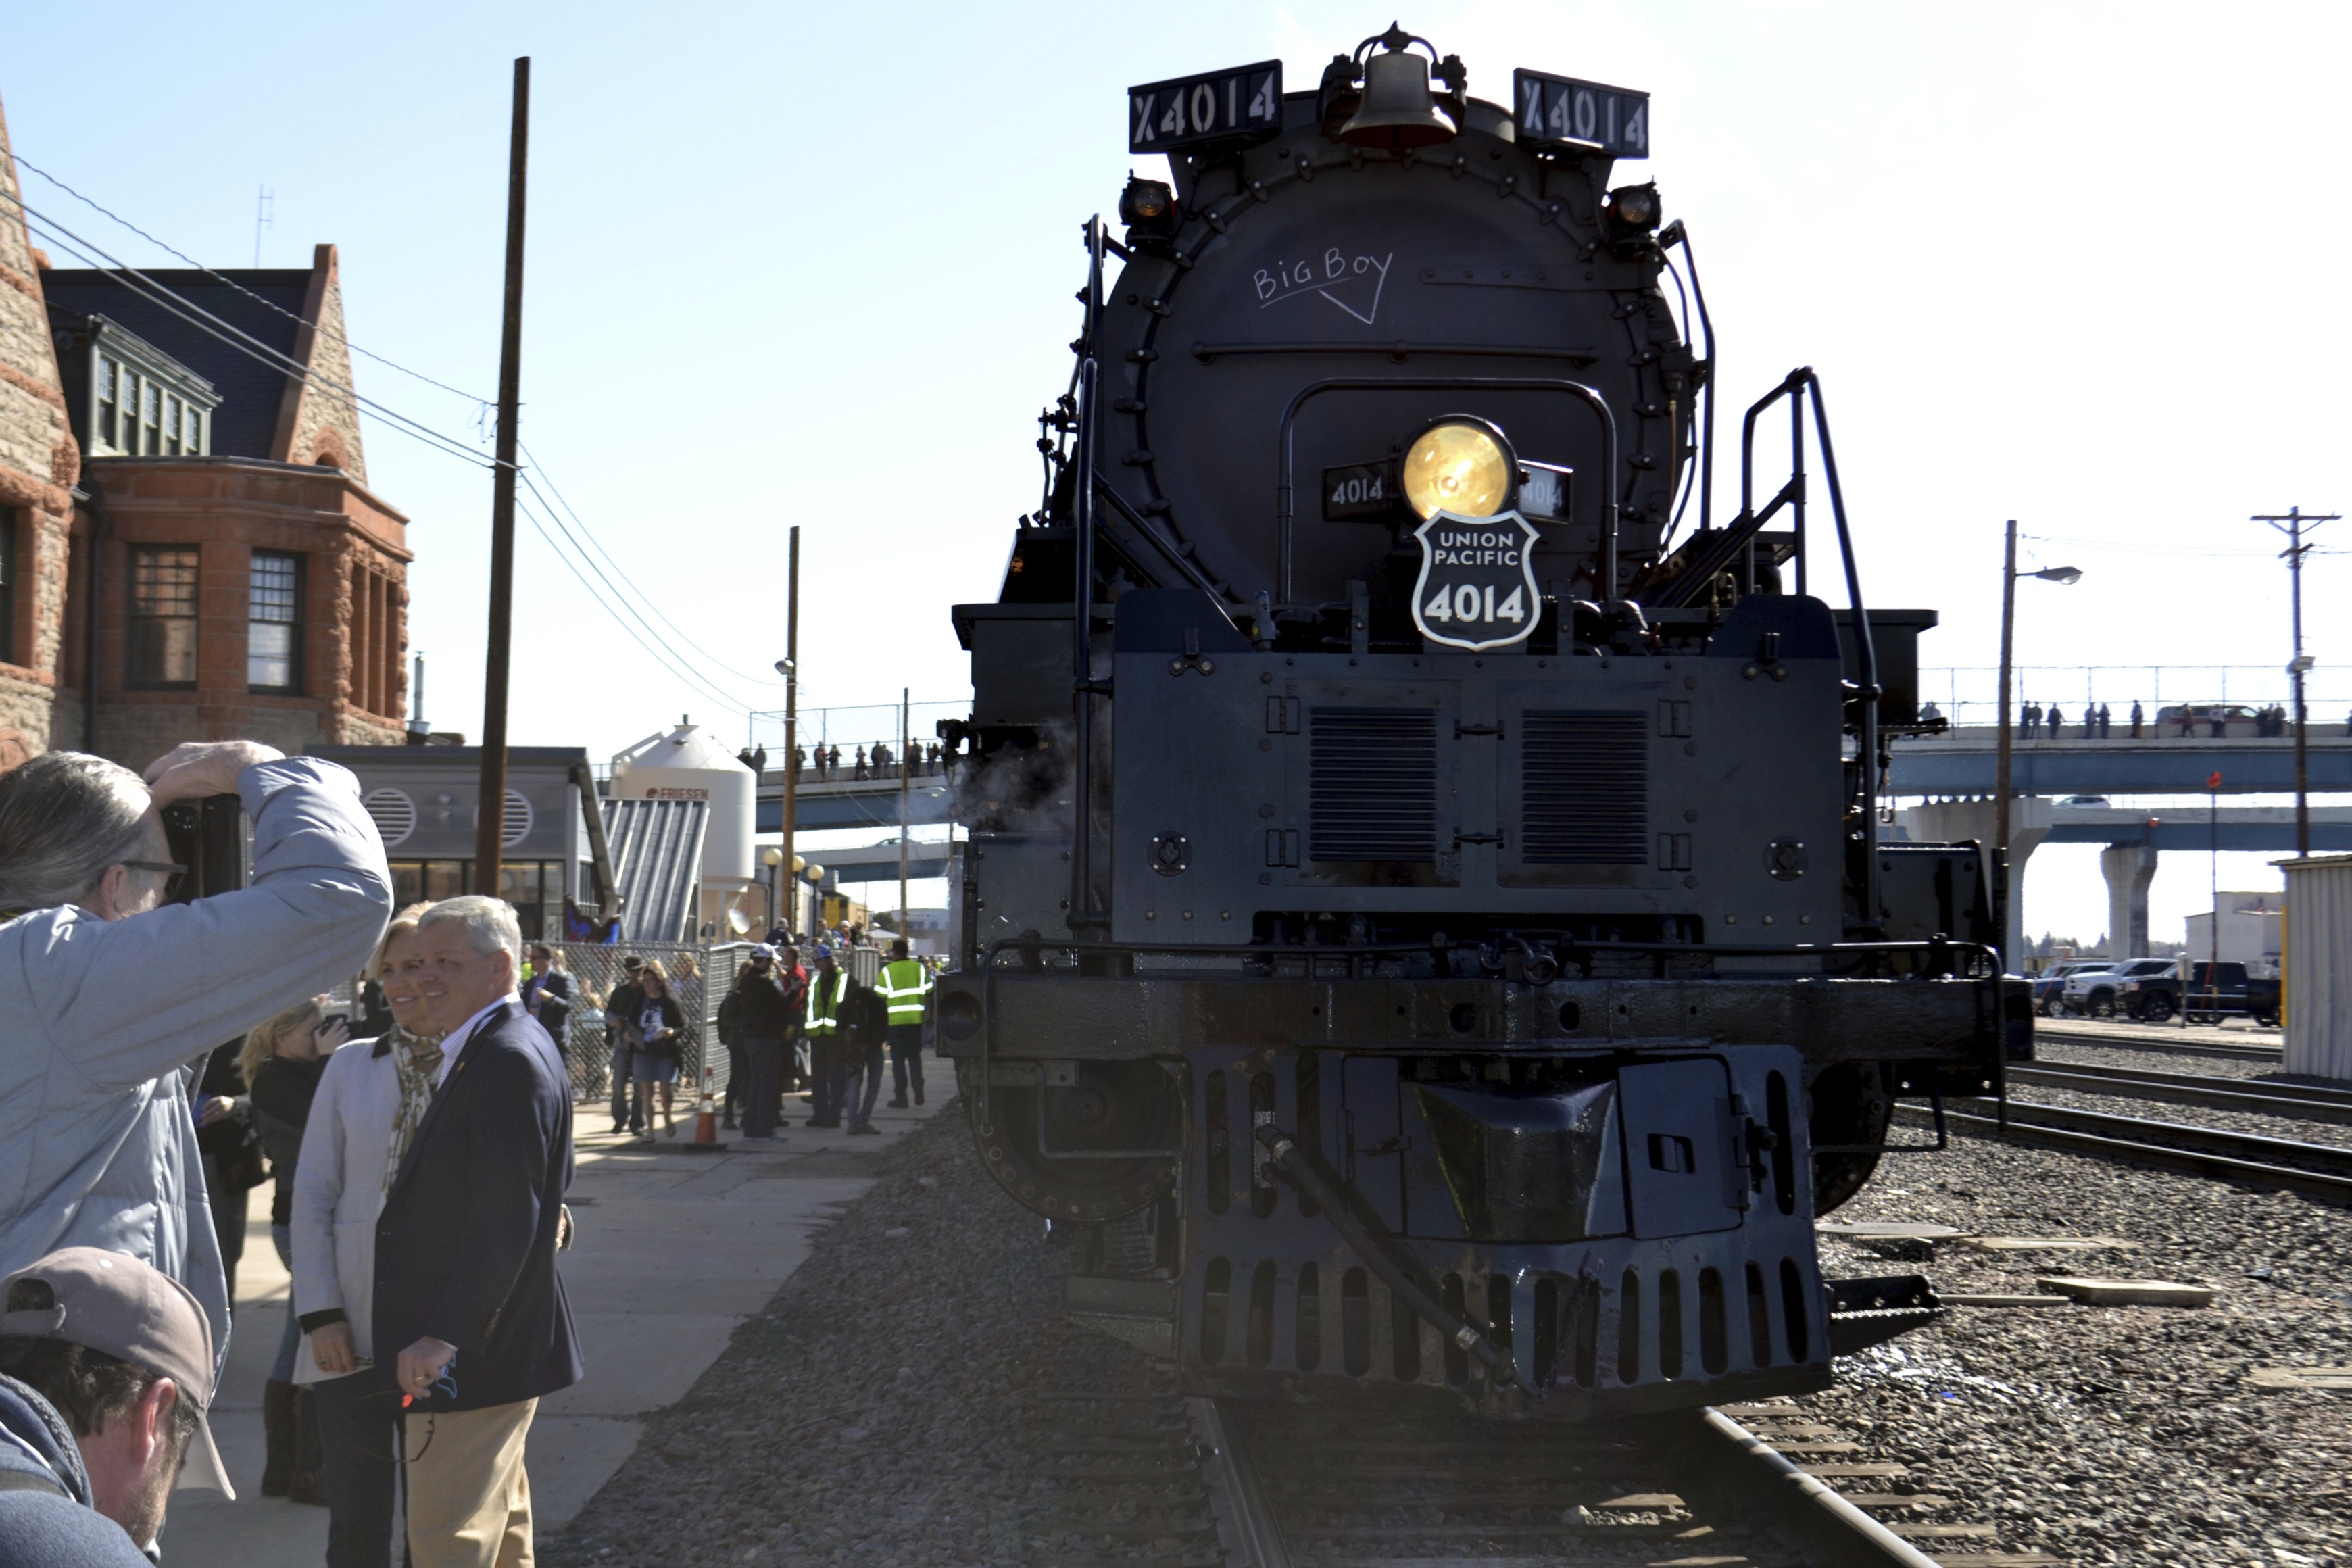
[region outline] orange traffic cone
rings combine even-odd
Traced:
[[[700,1152],[716,1152],[728,1147],[716,1138],[718,1115],[711,1087],[712,1069],[706,1068],[702,1073],[702,1086],[696,1113],[696,1131],[693,1142],[686,1147]]]

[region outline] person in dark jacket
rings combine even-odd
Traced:
[[[532,973],[520,990],[526,1009],[545,1029],[562,1058],[569,1061],[568,1021],[573,994],[572,977],[564,968],[561,952],[551,945],[543,942],[532,944],[530,950]]]
[[[634,1047],[625,1020],[635,1018],[644,1003],[644,991],[638,981],[644,962],[634,954],[623,958],[624,980],[614,987],[604,1004],[607,1034],[612,1051],[611,1110],[614,1134],[642,1130],[643,1123],[631,1116],[631,1091]]]
[[[213,1393],[215,1357],[207,1315],[188,1289],[127,1254],[78,1246],[43,1256],[0,1283],[0,1568],[146,1568],[175,1485],[207,1486],[235,1499],[205,1418]]]
[[[246,1081],[238,1064],[243,1041],[238,1038],[217,1047],[208,1055],[191,1089],[196,1138],[209,1206],[232,1307],[247,1231],[247,1194],[268,1175],[252,1122]]]
[[[681,1068],[681,1034],[687,1016],[677,999],[663,963],[648,960],[638,973],[638,998],[634,1008],[622,1017],[622,1028],[631,1046],[634,1098],[631,1119],[632,1129],[642,1126],[642,1139],[653,1141],[656,1102],[666,1135],[674,1138],[677,1130],[672,1111],[674,1091]]]
[[[743,1127],[747,1140],[777,1141],[788,1025],[785,990],[775,970],[775,951],[764,942],[754,947],[747,973],[740,978],[733,995],[739,1002],[737,1025],[748,1073]]]
[[[500,900],[473,895],[438,902],[420,918],[413,955],[429,1023],[446,1030],[438,1086],[394,1173],[377,1220],[373,1329],[378,1359],[396,1352],[395,1382],[414,1402],[407,1415],[408,1542],[416,1568],[490,1568],[496,1561],[531,1561],[531,1514],[523,1454],[538,1400],[578,1382],[583,1373],[568,1300],[555,1261],[564,1194],[572,1175],[571,1096],[564,1067],[516,994],[521,944],[513,910]]]
[[[272,1168],[271,1237],[281,1262],[291,1269],[292,1192],[306,1125],[327,1058],[351,1037],[341,1016],[327,1016],[321,996],[279,1014],[247,1034],[238,1065],[248,1084],[252,1118]],[[325,1507],[328,1502],[321,1476],[323,1459],[314,1399],[307,1388],[297,1394],[294,1363],[301,1335],[290,1290],[285,1325],[263,1394],[266,1456],[260,1494]]]

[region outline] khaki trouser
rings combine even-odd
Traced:
[[[524,1465],[526,1440],[537,1404],[535,1399],[478,1410],[406,1415],[407,1537],[413,1568],[530,1568],[534,1562],[529,1485]]]

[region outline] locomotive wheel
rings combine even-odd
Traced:
[[[1807,1084],[1809,1133],[1814,1146],[1883,1142],[1891,1124],[1895,1100],[1885,1092],[1879,1066],[1874,1063],[1833,1063],[1811,1075]],[[1874,1173],[1880,1157],[1878,1152],[1816,1154],[1812,1157],[1813,1207],[1816,1217],[1828,1215],[1857,1194]]]
[[[1148,1155],[1073,1159],[1050,1157],[1040,1145],[1061,1152],[1173,1149],[1181,1138],[1182,1116],[1176,1084],[1165,1068],[1152,1062],[1079,1062],[1076,1085],[1044,1089],[996,1086],[990,1094],[990,1125],[982,1125],[977,1064],[965,1058],[957,1062],[958,1079],[974,1141],[992,1175],[1021,1204],[1055,1219],[1097,1223],[1148,1207],[1173,1182],[1174,1161]]]

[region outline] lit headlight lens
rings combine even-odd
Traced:
[[[1411,445],[1404,460],[1402,480],[1408,502],[1421,518],[1427,519],[1441,510],[1465,518],[1490,517],[1507,509],[1512,492],[1516,463],[1497,432],[1482,424],[1461,420],[1441,422],[1425,431]]]

